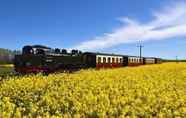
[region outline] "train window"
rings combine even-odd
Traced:
[[[101,57],[98,57],[98,63],[101,63]]]
[[[120,63],[122,63],[122,58],[120,58]]]
[[[116,63],[118,63],[118,58],[116,58]]]
[[[24,47],[23,48],[23,54],[33,54],[34,52],[33,48],[30,46],[26,46]]]
[[[44,55],[45,54],[44,50],[40,49],[36,49],[36,54],[40,54]]]
[[[103,63],[106,63],[106,57],[103,57]]]
[[[111,63],[111,59],[112,58],[108,57],[108,63]]]
[[[112,63],[115,63],[115,58],[112,58]]]
[[[118,58],[118,63],[120,63],[120,58]]]

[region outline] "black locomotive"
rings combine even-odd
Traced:
[[[100,53],[86,52],[82,53],[81,51],[77,50],[72,50],[71,52],[67,52],[67,50],[63,49],[54,49],[44,46],[38,45],[34,45],[32,46],[24,46],[22,50],[22,54],[18,55],[15,56],[14,64],[15,66],[15,71],[21,73],[29,73],[46,72],[44,73],[54,72],[60,70],[73,70],[89,68],[111,68],[127,66],[135,66],[147,64],[157,64],[162,62],[161,58],[148,57],[130,56],[124,55],[108,54]]]

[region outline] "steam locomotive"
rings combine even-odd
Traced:
[[[149,64],[157,64],[162,63],[162,59],[153,57],[148,57],[130,56],[126,55],[108,54],[103,53],[85,52],[84,53],[78,50],[72,50],[70,53],[66,51],[68,50],[62,49],[52,49],[52,48],[40,45],[35,45],[31,46],[24,46],[22,50],[22,54],[18,55],[15,55],[14,63],[15,69],[16,72],[21,73],[35,73],[42,72],[47,73],[54,72],[60,70],[73,70],[91,68],[98,68],[96,69],[105,68],[111,68],[127,66],[135,66]]]

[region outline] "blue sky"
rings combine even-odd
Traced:
[[[186,2],[183,0],[0,0],[0,47],[11,49],[20,49],[25,45],[39,44],[46,45],[51,47],[68,48],[68,49],[75,48],[87,51],[103,52],[124,54],[135,55],[139,54],[137,46],[140,40],[144,46],[143,51],[143,56],[154,56],[166,58],[175,58],[176,55],[180,58],[186,58]]]

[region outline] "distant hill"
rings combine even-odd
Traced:
[[[17,50],[14,51],[7,49],[0,48],[0,64],[2,64],[13,63],[14,55],[20,53],[20,51],[15,51]]]

